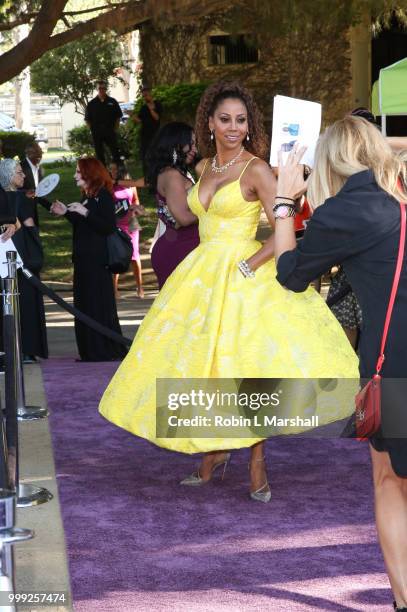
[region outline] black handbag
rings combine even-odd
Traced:
[[[114,232],[107,237],[107,247],[108,255],[107,268],[113,273],[119,274],[128,271],[133,253],[133,248],[131,238],[123,231],[118,227]]]

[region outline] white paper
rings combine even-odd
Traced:
[[[15,251],[17,254],[17,268],[23,267],[23,263],[19,254],[11,238],[5,241],[0,240],[0,275],[2,279],[8,276],[8,270],[6,254],[7,251]]]
[[[301,146],[306,145],[307,149],[302,159],[303,163],[313,168],[315,149],[319,137],[321,125],[321,104],[317,103],[289,97],[278,95],[274,97],[273,116],[273,123],[270,158],[270,166],[278,166],[278,158],[277,154],[280,149],[283,149],[283,161],[297,141]]]

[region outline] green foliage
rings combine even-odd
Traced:
[[[70,102],[74,104],[77,111],[83,114],[95,88],[95,82],[100,79],[106,80],[112,77],[122,82],[122,78],[116,75],[119,68],[127,68],[127,62],[123,59],[120,46],[115,35],[109,32],[105,33],[97,32],[78,40],[48,52],[33,64],[31,68],[31,84],[34,91],[44,94],[57,96],[62,103]]]
[[[190,84],[183,84],[159,86],[152,89],[153,98],[161,102],[163,106],[163,112],[161,125],[165,124],[171,121],[183,121],[193,126],[195,121],[196,110],[203,92],[207,88],[207,83],[194,83]],[[128,141],[131,146],[131,155],[134,159],[138,159],[139,151],[140,125],[134,122],[130,119],[126,125],[128,132]],[[140,97],[134,107],[133,114],[137,115],[144,103],[143,97]]]
[[[67,142],[70,149],[76,158],[95,155],[91,133],[87,125],[83,125],[74,128],[69,131],[68,134]],[[128,158],[130,153],[131,146],[132,135],[127,124],[120,125],[118,133],[118,140],[119,148],[124,157]]]
[[[28,144],[35,142],[35,138],[34,135],[24,131],[14,132],[4,132],[0,131],[0,140],[2,144],[2,150],[1,150],[3,157],[12,158],[17,156],[21,159],[23,159],[25,155],[25,149]]]
[[[75,127],[68,132],[67,141],[69,148],[77,158],[85,156],[90,156],[94,154],[94,151],[91,133],[87,125],[83,125],[81,126]]]
[[[196,110],[201,97],[208,84],[206,83],[193,83],[191,84],[181,84],[160,86],[153,88],[152,92],[154,99],[159,100],[163,106],[163,113],[162,122],[165,123],[172,121],[182,121],[194,125]],[[144,101],[141,97],[135,106],[134,112],[138,113]]]

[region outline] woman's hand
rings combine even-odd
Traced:
[[[283,162],[283,158],[281,149],[278,153],[278,160],[279,164],[278,168],[277,191],[277,196],[284,197],[295,200],[304,194],[307,188],[308,181],[304,179],[304,164],[299,164],[306,150],[306,147],[300,147],[296,144],[288,155],[285,165]]]
[[[4,242],[11,238],[15,233],[18,228],[15,224],[5,224],[1,227],[6,228],[5,230],[1,235],[1,240]]]
[[[57,201],[53,202],[50,209],[51,213],[52,213],[57,216],[62,216],[66,214],[67,210],[67,206],[61,202],[60,201]]]
[[[134,214],[135,215],[137,216],[141,216],[146,215],[146,209],[141,205],[135,205],[131,207]]]
[[[83,204],[76,202],[69,204],[68,207],[69,212],[75,212],[85,217],[89,214],[89,210]]]

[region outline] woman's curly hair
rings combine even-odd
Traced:
[[[209,117],[213,115],[216,109],[223,100],[232,98],[241,100],[247,109],[249,141],[245,141],[244,145],[247,150],[259,157],[265,159],[268,149],[268,145],[266,133],[264,127],[262,115],[250,91],[237,82],[229,81],[219,81],[209,86],[202,95],[197,111],[195,129],[199,151],[203,157],[208,157],[212,156],[216,153],[215,142],[210,140],[210,133],[208,125]]]

